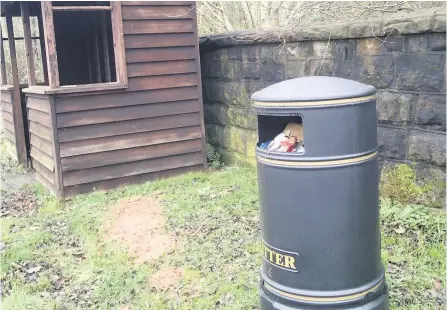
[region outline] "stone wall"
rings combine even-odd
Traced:
[[[446,49],[445,10],[429,10],[398,16],[385,20],[361,21],[357,24],[316,25],[294,32],[248,31],[201,38],[201,57],[205,118],[208,141],[217,147],[226,162],[245,161],[254,162],[254,149],[257,142],[257,121],[250,98],[252,93],[274,83],[288,79],[305,76],[321,75],[342,77],[373,85],[377,88],[378,143],[382,162],[414,162],[422,175],[433,174],[440,178],[445,178],[446,152],[446,92],[445,65]]]

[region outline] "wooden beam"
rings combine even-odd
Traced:
[[[17,155],[19,163],[20,163],[27,167],[28,165],[28,160],[23,119],[21,100],[20,89],[20,84],[18,72],[14,34],[11,6],[7,6],[5,11],[7,31],[8,35],[8,40],[10,52],[13,87],[12,95],[14,130],[15,128],[16,147]]]
[[[32,44],[30,24],[29,10],[28,6],[28,2],[21,1],[20,4],[22,21],[24,33],[27,68],[28,78],[28,86],[32,86],[36,85],[36,78],[35,73],[34,58]]]
[[[49,81],[48,78],[48,71],[47,62],[46,51],[44,35],[44,31],[42,18],[42,14],[41,14],[37,17],[38,23],[39,35],[41,54],[42,62],[42,66],[44,78],[44,84],[48,86]]]
[[[113,7],[109,6],[53,6],[52,9],[54,11],[111,11]]]
[[[106,14],[107,13],[103,12],[101,14],[101,18],[100,22],[102,31],[102,41],[104,57],[104,64],[105,76],[106,82],[111,82],[110,58],[109,53],[108,44],[107,29],[106,18]]]
[[[17,42],[17,40],[23,40],[26,38],[22,37],[16,37],[14,38]],[[40,39],[40,37],[38,37],[32,36],[31,39]],[[7,41],[9,39],[5,38],[2,38],[3,41]]]
[[[41,1],[44,34],[45,38],[46,56],[49,74],[49,86],[52,88],[57,88],[60,84],[59,79],[59,75],[57,58],[56,43],[54,27],[54,23],[52,7],[52,2],[48,1]]]
[[[127,71],[125,65],[126,61],[125,56],[124,39],[122,17],[121,4],[120,0],[111,2],[112,10],[111,14],[112,28],[114,48],[115,63],[116,73],[117,82],[127,85],[128,84]]]
[[[1,64],[1,84],[3,85],[7,85],[7,77],[5,60],[4,51],[3,40],[1,28],[3,27],[0,27],[1,48],[0,52]]]
[[[52,142],[53,150],[53,154],[55,166],[55,186],[59,196],[63,196],[63,188],[62,177],[61,164],[60,149],[60,145],[58,135],[55,106],[55,101],[54,103],[55,97],[53,96],[49,96],[50,104],[51,123],[51,127],[53,135],[53,144]]]
[[[196,7],[192,8],[193,14],[193,18],[192,22],[193,24],[195,37],[196,63],[196,70],[197,82],[199,94],[199,105],[200,125],[201,131],[202,151],[203,166],[205,170],[207,167],[206,144],[205,128],[204,119],[203,95],[202,86],[201,70],[200,63],[199,40],[198,32],[197,13]]]

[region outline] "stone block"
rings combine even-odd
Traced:
[[[369,38],[361,39],[357,40],[356,51],[358,55],[377,55],[388,54],[397,51],[403,51],[403,38],[397,37],[391,37],[391,36],[387,38],[383,37],[379,39],[377,38]]]
[[[396,161],[379,160],[381,176],[380,184],[381,182],[381,194],[385,198],[391,198],[386,195],[390,194],[389,189],[393,191],[397,187],[402,186],[402,180],[409,181],[413,181],[402,188],[402,192],[399,192],[400,198],[407,201],[398,201],[403,204],[412,203],[425,205],[431,207],[441,207],[445,208],[445,169],[436,166],[423,163],[412,164],[402,161],[394,162]],[[400,168],[396,165],[408,165],[412,172],[389,174],[394,170]]]
[[[213,124],[207,124],[205,128],[206,139],[208,143],[215,145],[222,145],[223,137],[224,127],[219,125]]]
[[[221,147],[217,147],[216,149],[221,156],[221,159],[224,164],[229,165],[243,165],[247,164],[247,159],[244,155],[237,152],[232,151],[226,148]]]
[[[418,130],[412,130],[409,137],[409,152],[408,157],[412,160],[417,160],[436,165],[441,166],[445,166],[446,162],[446,138],[445,134],[439,133],[430,132]]]
[[[446,131],[446,95],[426,95],[419,95],[416,108],[416,123],[421,126]]]
[[[220,104],[204,104],[204,113],[205,123],[207,124],[228,125],[230,121],[229,121],[227,113],[227,106]]]
[[[236,46],[228,48],[228,59],[233,60],[243,61],[242,60],[242,47],[240,46]]]
[[[353,66],[355,50],[355,40],[336,40],[334,43],[334,47],[332,51],[333,63],[333,75],[337,77],[348,78],[348,79],[352,78],[353,70]]]
[[[259,62],[261,57],[261,46],[259,45],[245,45],[247,46],[242,46],[242,60],[245,62]]]
[[[245,136],[246,130],[233,126],[225,126],[222,135],[222,141],[221,145],[233,151],[237,152],[241,154],[245,154]]]
[[[379,55],[377,56],[356,56],[354,61],[353,74],[353,78],[357,81],[375,86],[377,88],[387,88],[391,86],[395,78],[395,61],[393,55]]]
[[[222,78],[222,67],[221,62],[211,61],[202,61],[201,63],[202,77],[205,78],[213,78],[215,79]]]
[[[253,109],[245,108],[234,107],[230,107],[224,112],[226,113],[225,117],[227,118],[227,122],[231,123],[231,124],[241,128],[252,130],[257,130],[257,115]]]
[[[251,94],[247,92],[247,88],[244,82],[225,82],[224,87],[221,94],[223,98],[223,103],[227,105],[248,106],[250,105],[250,100]]]
[[[428,40],[428,47],[429,51],[440,52],[446,51],[446,33],[444,32],[442,33],[437,33],[427,34]]]
[[[225,62],[221,63],[221,76],[218,77],[221,78],[226,81],[236,81],[241,79],[243,75],[242,64],[242,63],[243,62],[239,61],[230,60]]]
[[[250,131],[246,133],[246,156],[251,158],[255,158],[255,151],[258,141],[258,136],[257,132],[254,131]]]
[[[445,55],[429,55],[407,54],[400,54],[396,60],[396,72],[397,76],[396,81],[396,88],[401,90],[435,92],[443,92],[445,85],[445,78],[444,74],[445,62]]]
[[[286,79],[296,78],[301,77],[303,77],[307,75],[308,70],[306,70],[307,66],[307,61],[302,59],[296,59],[294,60],[288,60],[286,63],[285,67],[285,71]]]
[[[290,60],[294,60],[298,58],[305,58],[314,56],[314,45],[312,41],[302,41],[300,42],[292,43],[288,43],[284,46],[283,50],[283,54],[285,54],[286,58]]]
[[[312,56],[325,58],[332,54],[334,43],[333,41],[313,41],[313,54]]]
[[[415,165],[416,176],[417,178],[417,182],[424,186],[428,187],[428,192],[424,195],[422,203],[431,207],[446,208],[446,173],[445,168],[435,166],[421,163]]]
[[[432,23],[432,19],[430,19],[425,16],[418,17],[414,16],[411,18],[406,18],[395,20],[391,18],[386,21],[385,22],[382,29],[384,33],[390,33],[390,32],[403,34],[414,33],[420,33],[431,32],[432,28],[431,21]]]
[[[377,93],[377,115],[379,121],[388,122],[410,122],[411,118],[411,107],[415,104],[417,96],[413,94],[396,93],[392,92],[385,91],[381,91]]]
[[[262,81],[271,82],[280,82],[284,80],[285,78],[285,68],[284,64],[269,60],[263,60],[261,65],[260,72],[260,78]]]
[[[406,154],[406,130],[398,128],[394,128],[378,126],[378,149],[381,156],[388,158],[400,159],[404,159]]]
[[[252,62],[244,62],[243,64],[242,62],[242,67],[241,78],[244,79],[259,79],[260,77],[260,67],[261,67],[260,63]]]
[[[329,58],[330,59],[311,59],[309,62],[308,70],[307,75],[312,76],[332,76],[333,70],[333,60]]]
[[[225,102],[225,82],[220,80],[204,80],[203,86],[204,90],[203,89],[204,99],[209,102],[220,103],[224,104]]]
[[[404,46],[404,50],[405,52],[414,53],[418,53],[423,54],[427,52],[428,48],[428,39],[426,34],[422,34],[420,35],[412,35],[405,37]]]
[[[285,47],[279,44],[264,44],[262,45],[261,46],[260,57],[261,63],[265,62],[270,63],[278,63],[283,64],[285,63],[286,55]]]

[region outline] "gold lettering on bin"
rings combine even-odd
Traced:
[[[298,271],[296,266],[298,254],[296,253],[280,250],[270,246],[263,241],[263,249],[262,251],[264,260],[265,260],[271,264],[282,269],[294,272]]]

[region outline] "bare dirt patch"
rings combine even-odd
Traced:
[[[149,285],[156,290],[164,292],[174,290],[180,283],[183,276],[183,269],[176,267],[168,267],[160,270],[153,274],[149,279]]]
[[[152,198],[138,196],[120,200],[115,208],[111,209],[107,231],[107,240],[115,240],[122,243],[128,247],[128,251],[130,256],[135,258],[138,263],[157,259],[162,255],[173,250],[175,243],[174,237],[167,232],[164,227],[165,221],[159,201]]]

